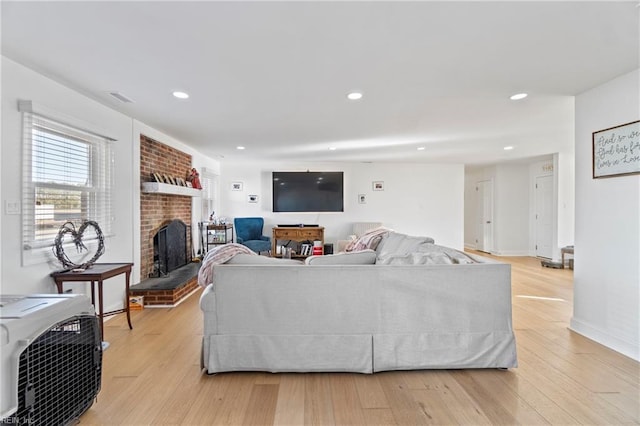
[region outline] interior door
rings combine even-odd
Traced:
[[[491,252],[493,249],[493,180],[486,180],[477,182],[476,186],[478,206],[478,214],[477,249],[484,252]]]
[[[536,256],[546,258],[552,258],[553,208],[553,176],[541,176],[536,177],[535,186],[535,250]]]

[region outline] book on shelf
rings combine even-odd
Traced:
[[[305,256],[309,256],[310,255],[312,250],[312,246],[310,244],[306,244],[306,243],[301,245],[301,255]]]

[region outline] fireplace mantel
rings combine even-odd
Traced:
[[[187,196],[194,197],[201,197],[201,190],[192,188],[155,182],[142,182],[142,192],[147,193],[153,193],[166,194]]]

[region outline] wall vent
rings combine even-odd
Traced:
[[[120,92],[109,92],[110,95],[116,99],[123,103],[134,103],[134,100],[132,99]]]

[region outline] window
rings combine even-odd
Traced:
[[[112,189],[113,167],[112,140],[37,114],[23,110],[23,148],[24,152],[23,179],[23,263],[36,263],[39,256],[34,256],[34,250],[52,246],[59,229],[66,222],[72,222],[78,229],[85,220],[92,220],[98,223],[104,235],[111,235],[112,209]],[[25,262],[26,259],[35,257],[35,262]]]
[[[214,214],[217,208],[218,192],[218,176],[213,172],[204,167],[200,175],[200,179],[202,187],[201,196],[201,221],[208,221],[211,215]]]

